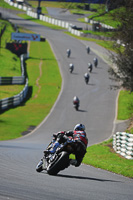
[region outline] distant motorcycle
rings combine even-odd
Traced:
[[[98,63],[98,59],[96,58],[94,58],[93,61],[95,67],[97,67]]]
[[[71,62],[69,65],[69,69],[70,73],[72,73],[74,69],[74,66]]]
[[[71,54],[71,50],[69,49],[67,49],[67,57],[69,58]]]
[[[76,110],[77,111],[78,111],[80,104],[80,102],[77,96],[76,95],[73,99],[73,105]]]
[[[88,55],[90,53],[90,49],[88,45],[86,48]]]
[[[89,77],[89,73],[85,73],[84,75],[85,83],[88,84],[90,76]]]
[[[91,74],[93,67],[92,63],[88,63],[88,69]]]
[[[44,153],[44,156],[38,164],[37,163],[36,170],[38,172],[42,172],[40,171],[46,170],[49,175],[56,175],[62,170],[69,167],[70,163],[69,155],[72,154],[76,154],[77,149],[80,148],[81,145],[80,142],[77,142],[73,140],[69,140],[69,138],[65,143],[60,145],[56,150],[55,153]],[[51,141],[46,150],[50,150],[54,144],[55,140],[53,138],[53,141]],[[55,137],[55,135],[52,136]]]

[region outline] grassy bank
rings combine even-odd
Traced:
[[[28,130],[28,128],[32,126],[36,127],[48,114],[54,103],[60,91],[61,87],[61,78],[57,62],[54,56],[48,43],[49,42],[31,42],[30,49],[30,57],[27,61],[27,67],[26,67],[28,75],[29,83],[29,94],[28,99],[25,103],[20,106],[13,109],[11,109],[5,112],[1,115],[0,126],[0,140],[7,140],[16,138],[22,136],[21,133]]]
[[[87,152],[84,158],[83,163],[91,165],[97,168],[100,168],[106,170],[132,178],[133,178],[133,160],[128,160],[118,154],[116,154],[112,148],[112,139],[111,139],[107,141],[99,144],[88,147]]]

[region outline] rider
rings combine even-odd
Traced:
[[[88,141],[85,130],[85,126],[82,124],[77,124],[74,128],[74,130],[73,131],[69,131],[65,132],[67,131],[58,132],[55,137],[56,137],[56,140],[52,149],[53,150],[44,151],[44,153],[55,153],[56,149],[61,145],[59,144],[65,143],[69,138],[69,141],[78,142],[79,142],[78,148],[76,150],[75,158],[77,159],[70,159],[70,164],[76,166],[74,167],[78,167],[81,163],[86,152],[86,148],[87,148]]]
[[[86,72],[84,75],[84,78],[89,80],[90,75],[89,77],[89,73]]]
[[[73,100],[73,104],[80,104],[80,101],[78,97],[76,96],[74,96]]]
[[[70,57],[71,51],[71,49],[67,49],[67,56]]]
[[[70,68],[71,72],[74,70],[74,66],[71,62],[69,65],[69,70]]]

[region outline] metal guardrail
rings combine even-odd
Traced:
[[[113,135],[113,148],[116,152],[117,153],[123,156],[128,159],[133,159],[133,134],[131,134],[124,132],[115,132],[117,133]]]
[[[12,107],[18,106],[19,105],[23,102],[27,95],[28,91],[28,79],[26,79],[26,83],[24,88],[19,94],[9,98],[7,98],[0,100],[0,112],[2,109],[2,111],[6,109],[8,109]]]
[[[21,75],[23,76],[13,77],[0,77],[0,85],[16,85],[14,84],[18,85],[25,84],[26,79],[25,76],[24,61],[26,59],[29,57],[29,54],[24,54],[20,56],[21,64]]]
[[[18,94],[12,97],[6,98],[0,100],[0,111],[2,111],[6,109],[20,105],[24,100],[26,98],[28,91],[28,78],[25,78],[24,73],[25,75],[24,64],[24,59],[28,59],[26,58],[30,55],[27,54],[24,54],[23,56],[22,54],[20,58],[21,60],[22,76],[20,77],[0,77],[0,83],[6,83],[6,85],[13,84],[24,84],[25,82],[25,86],[23,90]]]
[[[0,85],[19,85],[20,83],[20,85],[25,83],[25,76],[20,76],[16,77],[0,77]]]
[[[59,26],[63,28],[67,28],[69,32],[75,35],[80,36],[81,36],[82,33],[83,35],[83,32],[76,30],[75,30],[71,27],[74,26],[74,25],[64,21],[59,20],[46,16],[40,14],[39,17],[39,19],[48,23],[53,24]],[[31,8],[26,6],[27,5],[20,5],[16,3],[10,2],[10,0],[3,0],[12,6],[16,7],[20,9],[24,9],[22,10],[27,11],[27,15],[31,16],[32,17],[37,19],[38,18],[38,14],[35,12],[31,11]]]

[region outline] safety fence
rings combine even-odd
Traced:
[[[8,98],[7,98],[0,100],[0,111],[2,111],[6,109],[8,109],[12,107],[18,106],[19,105],[23,102],[27,95],[28,91],[28,79],[26,79],[26,83],[24,89],[18,94],[12,97]]]
[[[21,76],[15,77],[0,77],[0,85],[11,85],[16,84],[17,85],[21,84],[25,84],[25,79],[26,81],[25,74],[25,65],[24,60],[28,58],[29,56],[28,52],[27,54],[23,54],[20,56],[21,64]]]
[[[15,85],[24,84],[25,82],[25,76],[19,76],[17,77],[0,77],[0,85]]]
[[[117,153],[123,156],[128,159],[133,159],[133,134],[131,134],[124,132],[115,132],[117,133],[113,135],[113,148],[116,152]]]
[[[105,31],[103,30],[111,31],[115,30],[115,28],[111,26],[107,25],[97,21],[91,20],[90,19],[86,17],[85,20],[86,23],[91,23],[89,24],[95,25],[96,23],[97,27],[98,28],[100,29],[98,30]]]
[[[46,22],[60,27],[68,29],[69,32],[75,35],[80,36],[81,36],[81,35],[83,32],[76,30],[72,28],[74,25],[67,22],[56,19],[42,15],[40,13],[39,18],[39,19]],[[27,14],[28,15],[32,17],[36,18],[38,17],[37,13],[36,13],[32,11],[29,11],[28,9]]]
[[[48,23],[59,26],[60,27],[68,29],[69,32],[75,35],[80,36],[84,33],[83,32],[78,30],[76,30],[72,28],[74,25],[64,21],[56,19],[40,14],[39,17],[39,19]],[[17,9],[22,9],[27,12],[27,15],[37,19],[38,18],[38,14],[37,13],[32,11],[31,7],[29,7],[25,5],[19,5],[18,3],[14,3],[9,0],[3,0],[12,6],[19,8]]]
[[[83,34],[83,32],[78,30],[72,29],[73,25],[67,22],[56,19],[46,16],[40,14],[39,17],[39,19],[48,23],[50,23],[64,28],[68,29],[69,32],[73,34],[78,36],[82,36]],[[17,9],[22,9],[28,13],[26,14],[34,18],[38,18],[38,14],[37,13],[32,11],[32,8],[27,5],[24,4],[20,5],[21,4],[11,2],[11,0],[3,0],[12,6],[19,8]],[[111,31],[115,29],[114,27],[107,25],[97,21],[91,20],[90,19],[86,17],[85,20],[86,23],[91,23],[89,24],[95,25],[93,26],[97,28],[95,29],[98,29],[102,31]]]
[[[0,100],[0,111],[2,111],[6,109],[20,105],[24,100],[26,98],[28,91],[28,78],[26,78],[25,73],[25,65],[24,67],[25,63],[24,60],[28,58],[30,56],[27,54],[23,54],[23,56],[22,54],[20,58],[21,60],[21,64],[22,76],[20,77],[0,77],[0,84],[3,85],[3,84],[5,85],[18,84],[16,85],[21,84],[25,84],[25,85],[22,91],[18,94],[12,97],[6,98]]]

